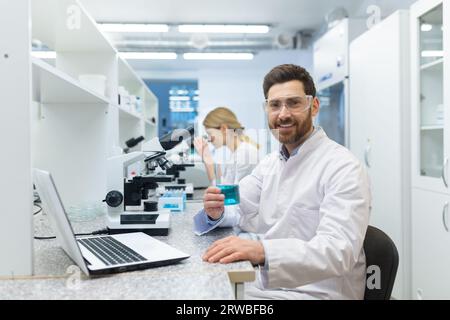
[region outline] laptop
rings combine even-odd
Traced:
[[[176,263],[189,257],[189,255],[152,237],[140,232],[126,233],[114,235],[101,235],[76,237],[70,223],[53,179],[50,173],[42,170],[34,169],[33,172],[35,185],[41,199],[43,209],[48,215],[57,239],[62,248],[68,255],[83,271],[86,275],[119,272],[162,266]]]

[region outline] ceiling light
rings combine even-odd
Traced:
[[[442,57],[444,56],[444,52],[441,50],[426,50],[421,52],[421,56],[425,58],[428,57]]]
[[[177,59],[177,54],[173,52],[120,52],[119,54],[123,59],[132,60],[172,60]]]
[[[139,33],[147,33],[168,32],[170,27],[166,24],[132,24],[110,23],[101,23],[99,25],[101,30],[105,32],[117,32],[130,33],[134,32]]]
[[[56,52],[54,51],[33,51],[32,50],[31,55],[37,58],[44,59],[56,59]]]
[[[186,33],[268,33],[270,28],[266,25],[198,25],[192,24],[190,25],[179,25],[178,28],[179,32]]]
[[[182,55],[185,60],[252,60],[254,56],[252,53],[186,53]]]
[[[434,27],[430,24],[422,24],[421,27],[421,31],[424,32],[428,32],[432,30],[433,28]]]

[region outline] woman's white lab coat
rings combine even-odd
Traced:
[[[222,148],[215,150],[214,157],[214,161],[221,166],[222,179],[221,184],[233,184],[237,183],[250,174],[259,162],[259,152],[257,148],[251,144],[244,141],[242,141],[233,153],[228,147],[224,146]]]
[[[261,240],[265,250],[266,266],[262,267],[257,281],[246,287],[246,298],[321,299],[362,299],[364,295],[366,270],[363,243],[369,219],[371,197],[368,176],[362,165],[348,150],[329,139],[320,127],[300,148],[297,154],[291,156],[287,161],[278,153],[271,154],[260,163],[251,174],[239,182],[241,202],[238,207],[226,207],[225,214],[220,226],[232,225],[235,217],[240,217],[238,224],[243,231],[257,234]]]

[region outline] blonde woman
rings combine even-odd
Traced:
[[[209,140],[216,151],[221,149],[227,152],[221,152],[221,157],[213,157],[208,147],[208,142],[203,138],[199,137],[194,140],[195,149],[202,158],[210,181],[213,183],[216,179],[215,171],[218,171],[217,174],[222,176],[222,179],[231,183],[237,183],[243,178],[251,173],[258,163],[258,148],[260,147],[244,134],[244,128],[238,120],[236,116],[230,109],[224,107],[220,107],[209,112],[203,122]],[[215,166],[223,169],[214,171]],[[214,162],[221,162],[219,166]],[[225,153],[227,155],[225,160],[224,158]]]

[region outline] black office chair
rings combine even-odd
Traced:
[[[367,287],[367,281],[365,291],[364,300],[388,300],[390,299],[395,280],[399,262],[399,257],[397,249],[391,238],[382,231],[370,225],[367,230],[364,242],[364,249],[366,257],[366,265],[369,269],[370,266],[378,266],[381,274],[380,285],[380,289],[374,288],[372,289]],[[373,274],[367,273],[367,279]]]

